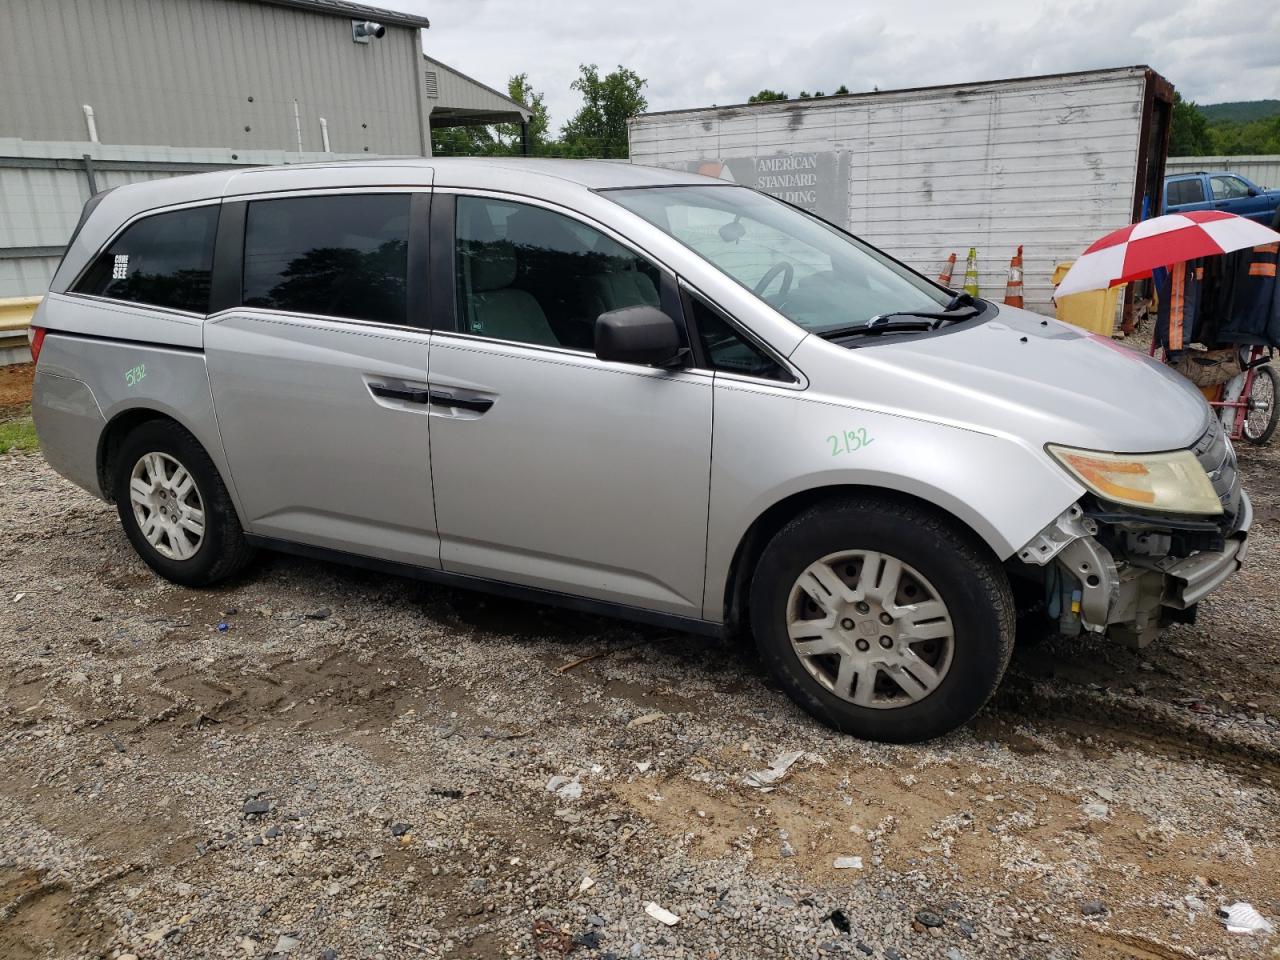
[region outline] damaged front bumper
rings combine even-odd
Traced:
[[[1241,568],[1246,557],[1253,512],[1248,495],[1236,487],[1233,512],[1227,533],[1206,538],[1202,532],[1186,533],[1211,524],[1156,517],[1126,516],[1087,511],[1081,503],[1073,504],[1016,554],[1024,564],[1043,568],[1047,611],[1064,635],[1076,635],[1083,631],[1105,633],[1124,644],[1143,647],[1156,638],[1163,622],[1192,619],[1195,605]],[[1180,546],[1190,542],[1202,545],[1187,555],[1178,555]]]

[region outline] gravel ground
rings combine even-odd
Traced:
[[[729,644],[474,595],[315,562],[265,555],[236,584],[192,592],[157,580],[130,551],[112,510],[53,475],[37,454],[0,458],[0,957],[561,957],[1142,958],[1280,956],[1280,936],[1228,934],[1214,911],[1241,899],[1280,923],[1280,588],[1280,451],[1241,449],[1242,469],[1258,512],[1249,568],[1203,604],[1198,624],[1172,628],[1147,652],[1095,642],[1051,643],[1020,650],[997,699],[967,729],[926,746],[887,747],[836,736],[791,707],[748,650]],[[791,750],[801,755],[771,793],[748,786],[743,778]],[[681,918],[669,927],[645,912],[652,902]]]

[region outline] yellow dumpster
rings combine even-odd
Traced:
[[[1111,336],[1115,328],[1117,299],[1126,285],[1119,285],[1105,290],[1091,291],[1055,298],[1056,316],[1060,320],[1104,336]],[[1055,288],[1062,280],[1075,261],[1063,261],[1054,268],[1052,279]]]

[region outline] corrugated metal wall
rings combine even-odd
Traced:
[[[1203,171],[1230,171],[1241,175],[1256,184],[1271,189],[1280,189],[1280,156],[1270,155],[1249,155],[1243,156],[1171,157],[1167,160],[1166,175]]]
[[[968,247],[978,247],[982,294],[997,300],[1003,298],[1009,260],[1018,244],[1024,245],[1027,306],[1050,314],[1054,263],[1077,256],[1090,242],[1131,220],[1145,78],[1143,69],[1127,69],[962,87],[935,88],[641,116],[631,122],[631,161],[696,170],[698,162],[753,158],[756,174],[750,185],[772,190],[768,160],[782,156],[808,162],[815,210],[932,276],[949,252],[958,253],[957,286]],[[822,183],[823,176],[843,180],[845,186]]]
[[[367,44],[353,44],[349,18],[239,0],[4,0],[0,17],[0,136],[46,141],[88,140],[82,104],[92,105],[102,143],[297,150],[293,103],[298,98],[304,151],[321,151],[319,118],[326,118],[334,152],[417,156],[430,149],[422,134],[422,63],[419,30],[388,25],[385,37]]]

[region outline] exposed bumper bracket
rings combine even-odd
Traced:
[[[1017,552],[1019,559],[1026,563],[1043,566],[1055,559],[1065,548],[1082,538],[1092,536],[1098,529],[1095,520],[1085,517],[1079,504],[1072,504]]]
[[[1205,597],[1240,569],[1247,553],[1247,534],[1252,522],[1253,514],[1250,499],[1242,493],[1236,531],[1226,542],[1222,551],[1214,552],[1202,552],[1186,558],[1164,558],[1154,559],[1140,565],[1162,572],[1167,578],[1163,605],[1179,609],[1186,609]]]

